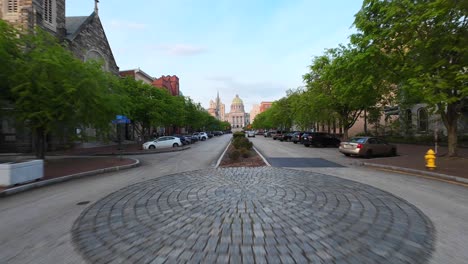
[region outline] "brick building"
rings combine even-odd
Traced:
[[[171,95],[176,96],[180,95],[179,84],[179,78],[175,75],[171,76],[167,75],[169,76],[162,76],[159,78],[154,79],[152,85],[156,87],[162,88],[166,88],[169,92]]]

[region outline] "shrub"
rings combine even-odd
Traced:
[[[245,138],[245,133],[243,132],[236,132],[234,133],[233,134],[233,139],[240,138]]]
[[[240,151],[236,149],[237,150],[232,151],[229,156],[231,160],[237,161],[238,160],[239,160],[241,153]]]
[[[245,148],[249,150],[252,149],[253,143],[248,140],[247,138],[243,137],[237,137],[235,138],[234,138],[232,143],[234,147],[234,148],[238,149]]]
[[[249,150],[245,148],[241,148],[240,151],[241,156],[244,158],[248,158],[250,156],[250,152]]]

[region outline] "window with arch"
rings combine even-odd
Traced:
[[[56,0],[43,0],[43,19],[45,23],[43,23],[49,27],[53,27],[51,28],[54,29],[56,24]]]
[[[424,108],[419,108],[418,111],[418,131],[421,132],[427,132],[428,128],[428,114],[426,109]]]

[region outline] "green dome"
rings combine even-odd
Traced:
[[[240,99],[238,95],[235,95],[237,96],[233,99],[232,104],[233,105],[243,105],[243,101]]]

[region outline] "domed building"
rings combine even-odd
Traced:
[[[248,118],[246,113],[245,113],[243,101],[240,99],[238,95],[236,95],[232,102],[231,107],[230,113],[228,115],[227,121],[230,123],[232,128],[241,128],[245,127],[248,123]]]

